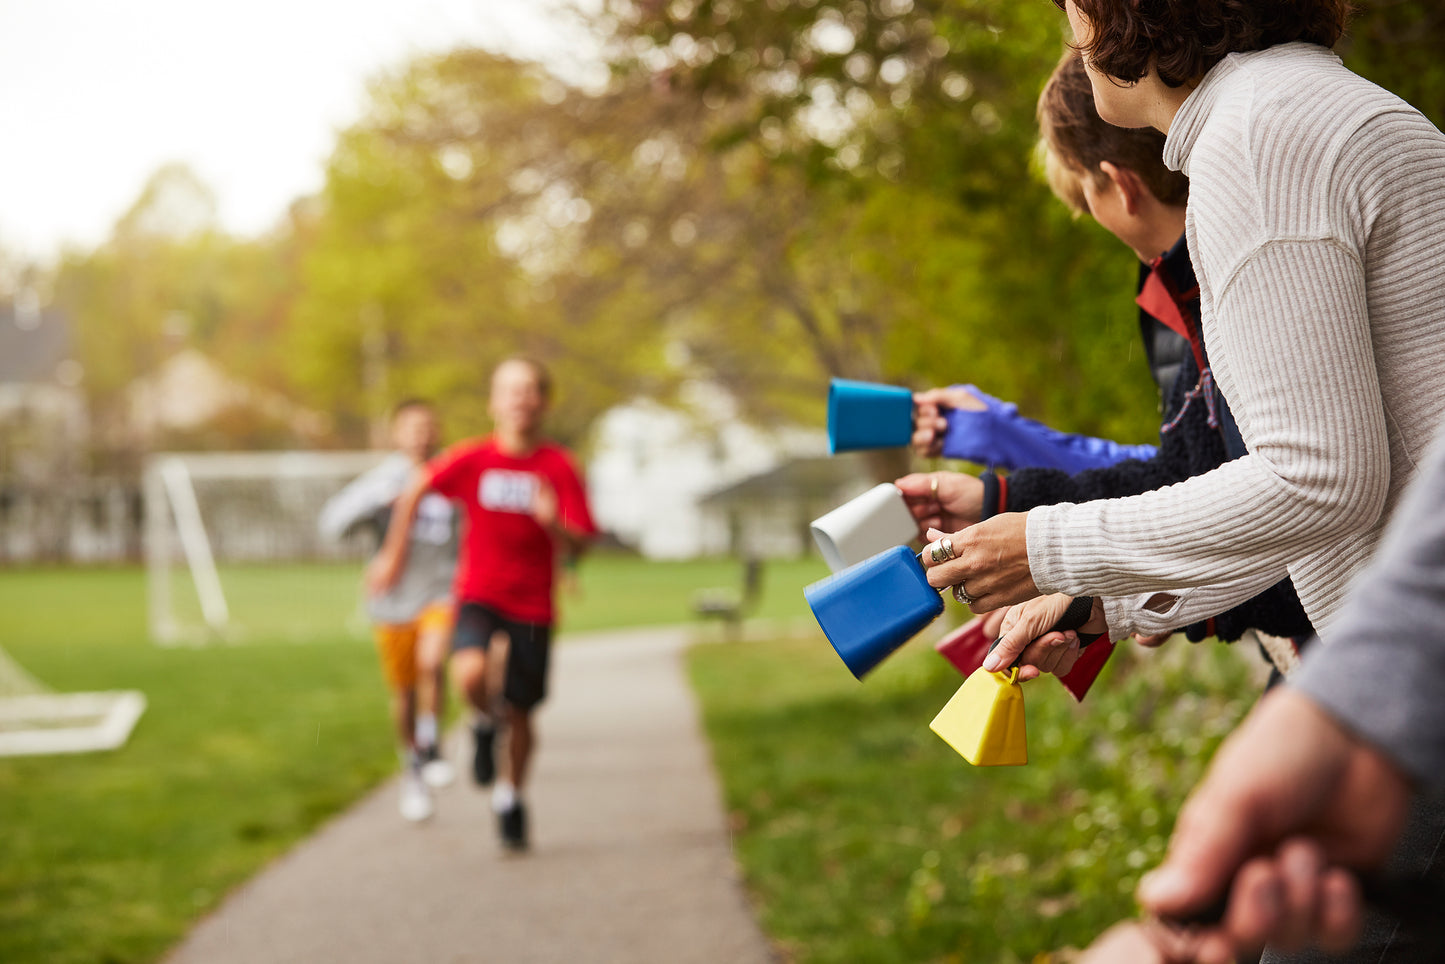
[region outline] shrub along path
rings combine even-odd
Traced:
[[[173,964],[329,960],[353,962],[501,960],[513,964],[581,960],[597,962],[765,962],[774,958],[747,907],[736,876],[718,790],[680,661],[687,630],[652,629],[574,637],[555,651],[551,697],[539,714],[540,747],[528,800],[533,851],[522,858],[502,854],[486,795],[469,784],[469,737],[455,741],[452,754],[462,772],[457,784],[437,793],[437,816],[421,826],[408,825],[397,815],[395,780],[383,786],[237,891],[166,959]]]

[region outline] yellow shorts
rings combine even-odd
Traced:
[[[430,604],[414,621],[402,624],[381,624],[373,628],[384,677],[392,689],[410,689],[415,687],[417,680],[417,642],[425,634],[449,632],[453,618],[453,606],[448,602]]]

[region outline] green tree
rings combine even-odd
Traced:
[[[619,76],[642,79],[687,104],[692,133],[681,139],[733,174],[722,188],[733,192],[733,204],[752,209],[751,223],[715,215],[699,224],[702,235],[735,239],[713,246],[729,252],[734,307],[752,300],[754,311],[733,317],[730,327],[708,312],[722,303],[713,297],[692,308],[702,354],[726,372],[731,351],[751,360],[748,398],[760,397],[758,382],[775,371],[817,417],[822,381],[829,373],[928,384],[967,379],[1068,426],[1148,438],[1152,416],[1152,391],[1142,365],[1121,369],[1116,360],[1135,351],[1133,311],[1127,300],[1135,266],[1131,254],[1090,223],[1073,222],[1029,169],[1034,140],[1033,101],[1062,49],[1063,19],[1048,4],[977,0],[821,0],[814,4],[699,2],[625,3],[608,5],[607,22]],[[757,366],[769,342],[811,349],[810,364]],[[761,339],[749,338],[735,319],[756,325]]]
[[[441,401],[453,431],[474,432],[485,428],[486,377],[499,359],[521,351],[553,366],[561,392],[553,427],[561,437],[575,441],[598,412],[635,392],[659,353],[647,317],[637,312],[601,310],[597,303],[628,283],[579,243],[593,208],[579,192],[578,178],[594,176],[605,183],[611,165],[596,158],[599,147],[585,141],[593,100],[562,85],[539,68],[472,49],[418,61],[402,74],[375,83],[368,117],[344,134],[329,164],[315,241],[306,256],[291,342],[294,375],[330,410],[344,415],[353,428],[382,413],[390,399],[421,393]]]
[[[100,439],[119,446],[127,436],[126,389],[138,378],[153,373],[164,360],[184,346],[203,350],[231,375],[276,392],[290,393],[291,388],[275,355],[276,336],[289,322],[289,299],[294,295],[294,233],[284,228],[271,237],[245,241],[227,236],[217,228],[214,197],[188,168],[168,164],[152,176],[131,208],[119,218],[108,240],[91,251],[68,251],[57,266],[53,284],[56,304],[70,316],[94,426]],[[286,432],[271,425],[263,429],[209,435],[212,444],[246,444],[262,437],[280,445]],[[235,427],[254,422],[237,414]]]
[[[1356,4],[1353,18],[1340,49],[1350,67],[1416,106],[1438,127],[1445,124],[1445,36],[1445,7],[1434,0],[1363,0]]]

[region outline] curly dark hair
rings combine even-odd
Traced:
[[[1299,40],[1331,48],[1342,36],[1350,11],[1350,0],[1073,0],[1077,9],[1092,24],[1093,36],[1078,49],[1091,66],[1123,82],[1132,83],[1144,77],[1153,65],[1164,83],[1173,88],[1200,78],[1228,54],[1262,49]],[[1055,5],[1064,10],[1066,0],[1054,0]]]
[[[1188,196],[1188,178],[1166,167],[1162,159],[1165,135],[1152,128],[1121,128],[1102,121],[1095,106],[1091,83],[1078,52],[1069,48],[1050,77],[1038,101],[1037,114],[1041,137],[1050,155],[1067,168],[1074,178],[1086,176],[1101,179],[1100,162],[1107,161],[1133,171],[1160,202],[1172,206],[1184,206]],[[1087,210],[1080,189],[1070,184],[1067,175],[1050,166],[1049,183],[1059,197],[1076,210]]]

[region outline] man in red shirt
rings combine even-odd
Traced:
[[[490,785],[496,772],[493,757],[494,725],[488,714],[487,656],[494,633],[503,632],[510,638],[503,692],[509,738],[507,774],[492,793],[503,842],[509,849],[522,850],[528,845],[521,791],[533,745],[531,711],[545,697],[554,610],[553,593],[558,560],[578,555],[595,532],[582,481],[567,450],[542,438],[540,429],[550,401],[550,376],[540,362],[514,357],[501,363],[493,373],[489,405],[495,428],[491,436],[459,443],[422,467],[396,503],[386,541],[368,569],[368,588],[376,593],[391,585],[405,560],[408,533],[421,497],[432,490],[459,502],[467,518],[455,581],[456,616],[451,659],[452,675],[478,714],[474,774],[479,784]]]

